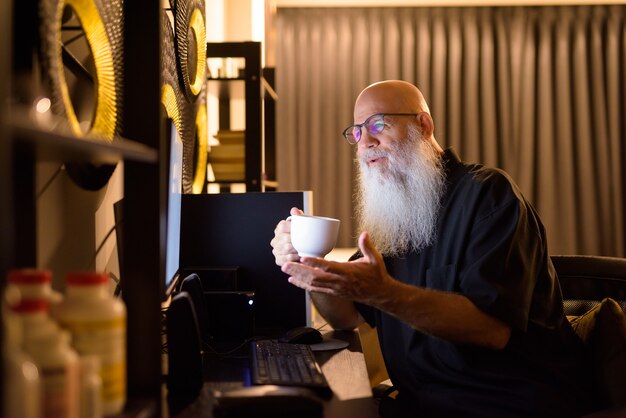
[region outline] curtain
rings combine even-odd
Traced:
[[[355,182],[354,148],[341,137],[342,130],[351,123],[354,100],[364,86],[383,79],[402,79],[416,84],[426,96],[435,125],[435,136],[442,147],[453,146],[464,160],[501,168],[509,173],[538,212],[546,225],[551,253],[625,256],[626,136],[626,34],[624,5],[596,6],[416,8],[279,8],[277,15],[277,176],[280,190],[313,190],[315,214],[342,219],[338,246],[355,246],[358,234],[353,213],[353,193]]]

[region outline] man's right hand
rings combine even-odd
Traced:
[[[280,266],[289,261],[297,262],[300,258],[297,252],[291,243],[291,236],[290,234],[291,222],[286,220],[282,220],[277,225],[274,232],[274,237],[269,244],[273,247],[272,253],[274,254],[276,264]],[[294,207],[290,211],[290,215],[304,215],[303,211]]]

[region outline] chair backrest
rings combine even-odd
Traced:
[[[626,258],[580,255],[553,255],[551,258],[559,279],[563,294],[565,315],[580,315],[599,303],[603,298],[613,298],[622,308],[626,313]]]

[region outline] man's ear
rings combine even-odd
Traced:
[[[433,135],[434,129],[434,125],[433,121],[431,117],[428,113],[424,112],[420,112],[417,116],[420,126],[422,130],[422,133],[425,138],[429,138]]]

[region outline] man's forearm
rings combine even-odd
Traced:
[[[499,350],[505,346],[510,336],[510,327],[503,322],[485,313],[479,309],[465,296],[453,293],[421,288],[395,281],[386,287],[384,293],[377,296],[372,302],[373,306],[396,317],[419,331],[456,343],[475,345]]]
[[[330,295],[315,292],[311,292],[311,296],[316,308],[321,315],[334,329],[343,330],[352,330],[362,323],[363,319],[355,307],[353,302],[345,299]]]

